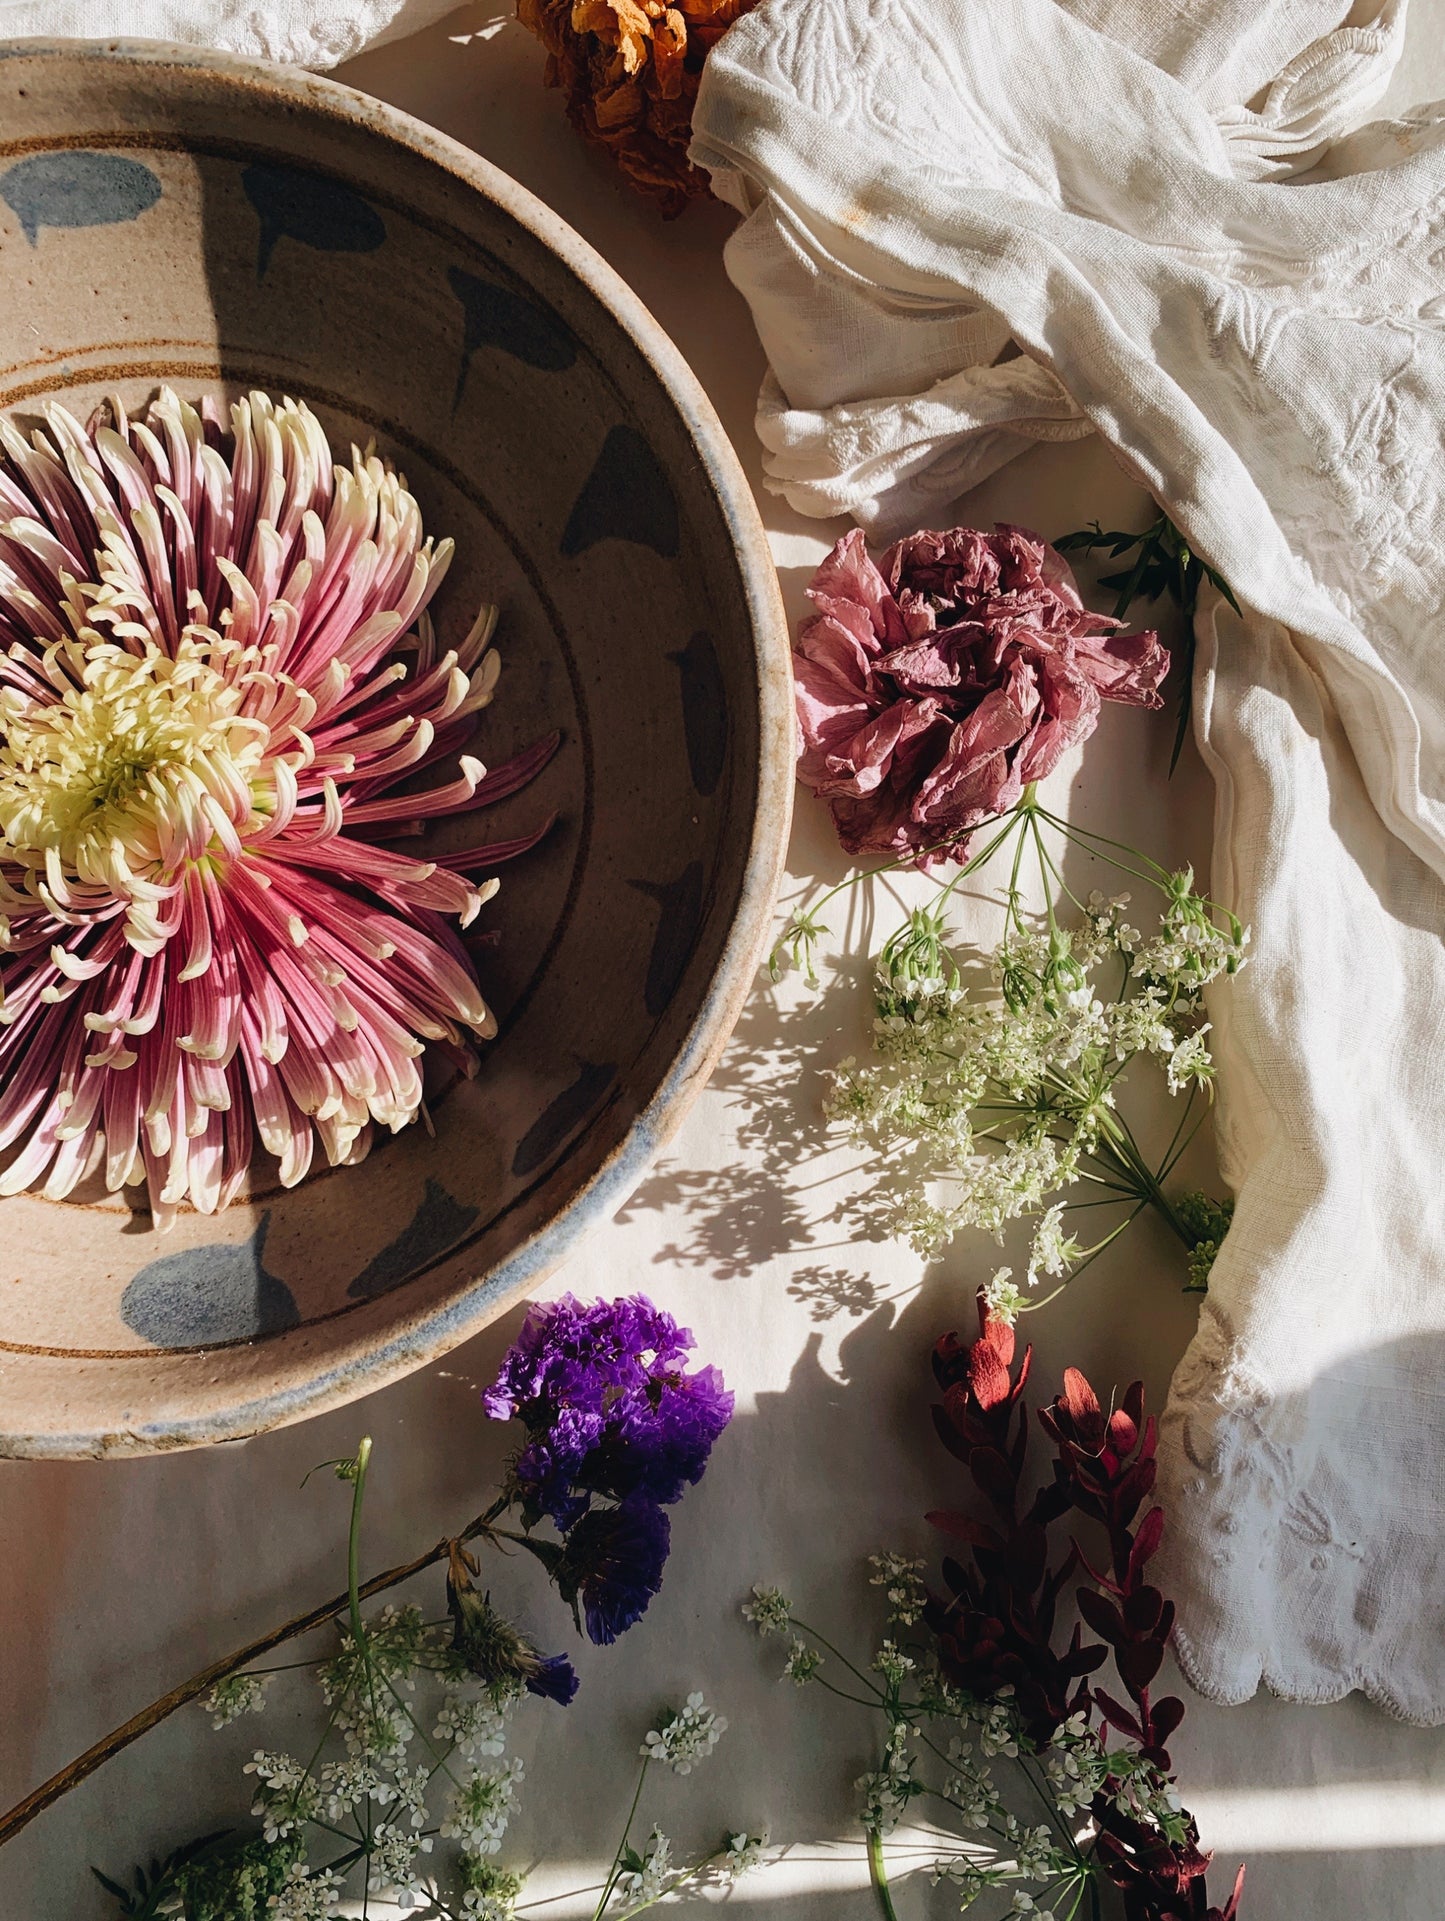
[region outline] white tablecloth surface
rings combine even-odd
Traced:
[[[762,1647],[736,1616],[753,1580],[777,1580],[825,1631],[860,1643],[872,1620],[862,1558],[881,1547],[929,1551],[923,1508],[955,1499],[956,1472],[931,1435],[928,1347],[945,1327],[972,1325],[971,1290],[993,1251],[973,1244],[923,1275],[905,1250],[859,1241],[841,1214],[856,1159],[824,1141],[817,1070],[864,1039],[869,934],[891,903],[857,898],[851,914],[833,913],[842,979],[826,1000],[760,983],[720,1069],[674,1144],[628,1206],[552,1285],[586,1295],[645,1289],[688,1323],[737,1391],[738,1413],[703,1484],[677,1511],[667,1584],[642,1625],[615,1650],[581,1651],[584,1688],[573,1708],[521,1717],[528,1781],[505,1860],[549,1862],[537,1894],[587,1882],[615,1843],[637,1745],[657,1706],[698,1686],[729,1716],[730,1730],[706,1769],[658,1788],[653,1808],[679,1842],[709,1839],[724,1825],[770,1826],[787,1859],[736,1889],[737,1912],[794,1921],[873,1915],[850,1782],[872,1760],[874,1731],[847,1705],[778,1686],[776,1642]],[[0,1803],[7,1805],[103,1731],[204,1662],[341,1584],[344,1510],[329,1476],[299,1488],[305,1470],[372,1434],[376,1447],[364,1558],[370,1569],[404,1558],[477,1512],[493,1483],[508,1437],[482,1417],[477,1398],[520,1321],[518,1311],[442,1363],[339,1413],[229,1449],[117,1464],[0,1464]],[[1229,1711],[1194,1699],[1174,1751],[1206,1844],[1251,1864],[1245,1912],[1256,1920],[1436,1916],[1445,1832],[1445,1743],[1354,1700],[1324,1709],[1261,1699]],[[540,80],[541,50],[497,7],[484,4],[350,64],[340,75],[464,140],[547,200],[623,272],[689,357],[756,479],[751,412],[762,364],[745,308],[724,279],[719,252],[732,217],[714,205],[664,226],[579,145]],[[281,1747],[313,1708],[302,1693],[218,1736],[198,1708],[177,1716],[45,1815],[0,1855],[3,1921],[89,1921],[114,1912],[85,1871],[94,1862],[113,1872],[245,1811],[240,1765],[258,1739]],[[1157,1408],[1195,1316],[1166,1237],[1144,1222],[1029,1329],[1044,1384],[1075,1363],[1103,1390],[1142,1374]],[[1192,753],[1168,782],[1169,724],[1113,712],[1051,792],[1091,825],[1141,841],[1160,859],[1207,861],[1210,786]],[[1053,535],[1098,515],[1109,525],[1146,509],[1100,446],[1088,442],[1032,452],[960,504],[959,520],[1015,519]],[[1414,0],[1410,44],[1387,105],[1400,108],[1445,91],[1445,0]],[[808,523],[759,492],[791,610],[837,527]],[[845,871],[821,808],[802,797],[792,845],[790,896]],[[493,1575],[497,1598],[522,1605],[544,1641],[576,1647],[559,1605],[510,1562]],[[955,1912],[949,1893],[919,1877],[899,1894],[904,1916]],[[552,1902],[534,1911],[559,1921],[577,1909]]]

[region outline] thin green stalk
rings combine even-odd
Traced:
[[[935,907],[939,907],[963,881],[982,868],[1013,834],[1018,833],[1027,816],[1012,808],[1004,815],[991,818],[1003,818],[1005,825],[983,850],[969,858],[946,883],[941,883]]]
[[[817,1685],[841,1699],[870,1711],[878,1711],[882,1703],[849,1692],[828,1681],[821,1674],[815,1673],[810,1677],[810,1684]]]
[[[871,1883],[875,1891],[884,1921],[900,1921],[891,1897],[885,1861],[882,1837],[876,1830],[869,1830],[867,1840],[867,1852]]]
[[[1120,1123],[1134,1165],[1139,1172],[1151,1204],[1160,1214],[1186,1247],[1191,1245],[1190,1237],[1163,1191],[1158,1179],[1145,1160],[1142,1151],[1127,1122],[1120,1117]]]
[[[349,1611],[354,1644],[360,1652],[363,1645],[363,1630],[360,1610],[359,1571],[360,1528],[366,1478],[372,1446],[371,1437],[365,1436],[360,1441],[355,1459],[355,1470],[348,1539],[348,1576],[347,1587]]]
[[[1139,850],[1100,833],[1068,821],[1040,808],[1040,817],[1070,841],[1087,852],[1093,851],[1086,843],[1109,848],[1143,862],[1154,871],[1152,875],[1105,855],[1099,856],[1115,867],[1166,891],[1172,877],[1169,870]]]
[[[644,1758],[622,1835],[591,1921],[601,1921],[614,1889],[628,1841],[632,1824],[637,1812],[650,1761]]]
[[[1179,1161],[1187,1151],[1208,1115],[1208,1107],[1200,1114],[1176,1151],[1172,1152],[1160,1169],[1158,1177],[1161,1182],[1169,1176]],[[1191,1105],[1193,1095],[1191,1091]]]
[[[886,1696],[864,1672],[858,1669],[846,1655],[820,1633],[794,1614],[790,1619],[793,1626],[809,1636],[844,1665],[875,1697],[879,1704],[886,1702]]]

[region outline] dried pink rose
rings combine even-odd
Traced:
[[[815,575],[807,593],[818,610],[802,627],[794,647],[801,780],[829,804],[845,851],[915,855],[919,865],[966,857],[969,831],[1017,802],[1025,786],[1046,776],[1067,748],[1093,731],[1103,699],[1156,708],[1169,657],[1154,631],[1122,632],[1123,622],[1085,609],[1067,563],[1053,547],[1022,528],[1000,524],[992,534],[969,528],[916,533],[892,545],[875,565],[859,529],[845,534]]]

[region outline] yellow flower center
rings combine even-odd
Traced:
[[[199,858],[212,845],[220,813],[239,827],[252,814],[252,778],[265,751],[265,724],[240,714],[246,692],[214,664],[236,652],[215,636],[184,635],[174,659],[151,646],[139,654],[90,632],[49,651],[45,671],[60,697],[51,703],[10,692],[0,710],[0,855],[20,862],[55,893],[57,879],[134,895],[170,878],[185,861]]]

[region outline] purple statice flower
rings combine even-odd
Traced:
[[[619,1500],[638,1492],[661,1504],[674,1503],[701,1478],[713,1445],[732,1415],[734,1398],[716,1367],[707,1366],[690,1375],[671,1373],[652,1379],[641,1394],[617,1405],[593,1453],[580,1463],[576,1477],[585,1487]]]
[[[534,1306],[484,1405],[493,1418],[521,1418],[529,1435],[513,1466],[513,1483],[529,1525],[548,1514],[563,1531],[576,1524],[598,1494],[618,1502],[640,1492],[660,1504],[671,1504],[700,1479],[712,1447],[730,1419],[735,1401],[715,1367],[687,1373],[683,1364],[695,1345],[692,1334],[642,1295],[585,1307],[569,1295],[548,1306]]]
[[[567,1406],[600,1410],[609,1390],[641,1385],[650,1370],[682,1359],[695,1345],[691,1333],[642,1295],[584,1305],[568,1294],[549,1304],[533,1304],[516,1342],[506,1356],[495,1385],[482,1397],[487,1413],[496,1419],[522,1418],[530,1424],[550,1424],[549,1409]]]
[[[509,1489],[529,1530],[549,1516],[566,1541],[554,1577],[565,1598],[583,1613],[592,1640],[608,1643],[639,1618],[659,1586],[670,1532],[663,1510],[700,1479],[715,1442],[732,1416],[734,1399],[716,1368],[686,1369],[695,1344],[692,1333],[642,1295],[585,1306],[570,1296],[532,1309],[484,1404],[492,1418],[519,1418],[527,1435],[512,1465]]]
[[[568,1657],[563,1654],[541,1658],[536,1672],[526,1678],[525,1683],[527,1691],[539,1697],[552,1700],[560,1705],[569,1705],[579,1688],[579,1679]]]
[[[594,1506],[571,1528],[556,1577],[563,1598],[581,1609],[588,1638],[598,1645],[609,1645],[638,1621],[659,1589],[670,1543],[670,1523],[662,1508],[644,1496],[633,1495],[614,1508]]]

